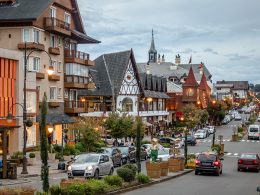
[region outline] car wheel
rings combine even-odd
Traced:
[[[109,175],[113,175],[114,170],[115,169],[111,168],[109,174]]]
[[[94,179],[99,179],[99,170],[95,170],[94,175]]]
[[[240,172],[242,170],[239,168],[237,168],[237,171]]]
[[[195,175],[198,175],[199,173],[196,169],[195,171]]]
[[[147,160],[148,159],[147,155],[145,155],[144,160]]]

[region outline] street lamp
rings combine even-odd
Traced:
[[[26,150],[26,128],[27,124],[26,123],[28,122],[27,118],[27,114],[26,97],[27,81],[27,74],[28,68],[27,70],[28,64],[28,60],[31,54],[36,51],[42,51],[46,53],[49,57],[51,63],[51,58],[48,52],[44,50],[40,50],[38,49],[32,50],[27,56],[27,42],[25,42],[24,59],[24,86],[23,95],[24,97],[23,102],[23,106],[20,104],[23,108],[23,136],[24,134],[23,141],[23,168],[21,174],[28,174],[27,167]],[[49,68],[51,69],[51,67],[53,68],[51,65]]]
[[[212,100],[212,104],[213,114],[213,118],[214,130],[212,138],[212,146],[216,145],[215,144],[215,135],[216,131],[215,124],[215,107],[216,101],[214,100]]]

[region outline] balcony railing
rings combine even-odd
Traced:
[[[87,88],[88,86],[89,78],[87,77],[72,75],[66,75],[65,73],[64,80],[64,87],[69,88]]]
[[[82,113],[86,112],[87,108],[86,110],[86,103],[81,101],[65,101],[64,103],[64,107],[65,113]]]
[[[66,21],[63,21],[53,17],[47,17],[45,18],[45,22],[44,24],[45,30],[52,32],[58,33],[61,34],[69,35],[70,37],[71,33],[70,28],[70,24],[65,22]]]
[[[64,51],[65,63],[77,63],[85,65],[93,66],[94,64],[94,62],[90,60],[90,57],[88,53],[85,53],[80,51],[70,50],[67,49]]]

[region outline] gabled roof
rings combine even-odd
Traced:
[[[224,81],[217,81],[216,85],[217,84],[233,84],[233,86],[232,90],[249,90],[249,86],[248,81],[228,81],[222,80]]]
[[[197,87],[198,85],[198,84],[195,78],[192,67],[191,66],[187,77],[187,78],[185,82],[182,86],[188,86],[186,87],[192,86]]]
[[[204,72],[203,72],[201,80],[199,85],[199,89],[201,90],[210,91],[210,87],[208,86]]]
[[[115,53],[105,54],[100,56],[96,59],[95,60],[95,65],[91,71],[91,74],[95,76],[93,76],[94,81],[96,84],[97,88],[94,90],[81,90],[79,93],[80,96],[112,96],[112,87],[114,87],[114,89],[115,95],[119,94],[120,88],[121,87],[128,65],[130,59],[132,62],[133,67],[135,70],[136,75],[135,75],[137,80],[139,80],[139,76],[136,68],[134,56],[132,50],[126,50],[128,51],[124,51]]]

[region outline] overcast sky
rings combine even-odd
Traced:
[[[247,80],[255,84],[260,82],[260,0],[159,0],[78,0],[78,2],[86,31],[88,35],[101,41],[100,44],[82,46],[81,50],[90,53],[92,60],[102,54],[133,49],[135,56],[137,62],[147,62],[151,39],[151,32],[154,28],[155,44],[158,53],[165,55],[166,61],[174,62],[176,54],[180,54],[182,63],[188,63],[190,56],[192,56],[192,63],[199,63],[203,61],[213,76],[213,81],[222,80]]]

